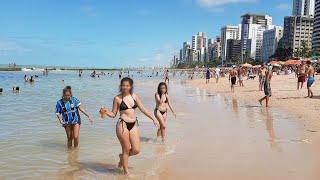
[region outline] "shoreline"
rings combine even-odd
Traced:
[[[315,95],[312,99],[310,98],[305,98],[307,93],[306,84],[305,82],[303,89],[297,90],[297,80],[293,74],[289,75],[274,75],[271,82],[272,92],[272,96],[270,99],[270,108],[274,108],[278,109],[295,116],[297,119],[302,120],[305,124],[306,128],[311,132],[320,132],[320,125],[318,112],[320,104],[320,88],[318,84],[320,80],[320,76],[316,76],[316,80],[312,88]],[[205,84],[205,79],[186,80],[192,87],[203,89],[211,93],[216,93],[224,96],[228,98],[235,98],[251,106],[261,106],[261,108],[265,108],[265,104],[260,105],[258,100],[264,96],[264,92],[259,90],[259,85],[258,78],[255,78],[255,80],[247,80],[244,76],[244,87],[240,87],[237,83],[235,89],[235,93],[231,93],[230,88],[230,84],[227,77],[220,78],[218,85],[212,77],[209,84]]]

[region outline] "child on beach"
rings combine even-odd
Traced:
[[[67,144],[68,148],[71,148],[73,143],[74,143],[74,147],[78,147],[79,141],[79,134],[81,122],[80,114],[79,111],[80,111],[85,115],[86,115],[91,123],[93,122],[87,112],[83,109],[79,100],[73,96],[72,95],[71,87],[70,86],[66,86],[63,90],[62,97],[56,104],[56,115],[60,123],[65,129],[65,130],[67,137]]]

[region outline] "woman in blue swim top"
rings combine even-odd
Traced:
[[[71,86],[68,86],[63,89],[62,97],[58,102],[57,100],[56,109],[56,114],[59,121],[65,129],[65,130],[67,137],[67,144],[68,148],[71,148],[73,143],[74,143],[74,147],[78,147],[79,138],[79,134],[81,122],[80,113],[79,115],[79,110],[85,115],[90,119],[88,120],[92,123],[93,122],[88,114],[82,107],[80,101],[76,98],[72,96]]]

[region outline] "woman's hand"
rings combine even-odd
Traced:
[[[92,126],[94,121],[90,118],[92,117],[88,116],[89,122],[90,120],[90,122]]]
[[[157,128],[159,128],[159,124],[157,120],[152,119],[154,124]]]
[[[62,126],[63,124],[64,126],[65,122],[59,118],[59,121]]]
[[[107,108],[103,107],[101,107],[101,110],[100,108],[99,112],[101,116],[101,118],[106,118],[108,116],[108,112],[109,112]]]

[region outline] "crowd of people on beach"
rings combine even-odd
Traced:
[[[269,105],[269,100],[272,95],[271,82],[273,74],[279,75],[282,71],[286,76],[290,72],[294,72],[297,79],[297,90],[304,88],[304,83],[307,82],[307,98],[313,98],[314,94],[312,88],[313,83],[314,84],[315,80],[315,76],[316,72],[314,67],[310,61],[301,61],[301,63],[296,65],[286,66],[281,67],[270,64],[264,64],[254,67],[244,63],[245,66],[239,65],[241,66],[235,66],[235,65],[230,68],[224,68],[221,71],[220,68],[216,68],[212,69],[208,68],[200,70],[200,71],[204,72],[206,80],[205,82],[207,85],[210,81],[211,76],[212,77],[216,78],[217,84],[220,76],[226,76],[228,73],[231,88],[231,92],[235,93],[235,86],[237,83],[240,87],[244,87],[243,77],[247,77],[247,80],[251,79],[254,80],[257,76],[259,79],[259,90],[264,92],[264,97],[258,100],[261,105],[264,100],[266,103],[266,107],[270,106]],[[193,80],[193,75],[189,78]],[[217,72],[220,73],[217,76]]]

